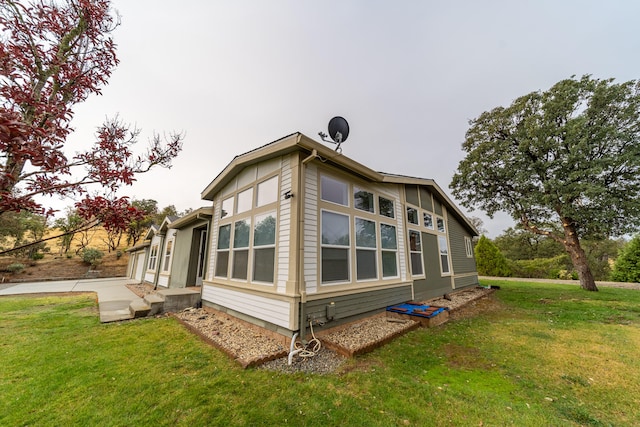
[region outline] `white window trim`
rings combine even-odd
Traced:
[[[173,257],[175,239],[173,238],[166,241],[165,249],[163,259],[163,267],[162,271],[168,273],[171,271],[172,255]]]
[[[468,236],[464,236],[465,245],[465,249],[467,258],[473,258],[473,251],[472,240]]]
[[[320,248],[319,255],[318,272],[319,280],[322,286],[328,286],[348,284],[352,283],[352,266],[355,261],[352,257],[352,245],[354,245],[351,227],[351,215],[343,212],[326,209],[320,209],[319,225],[319,235],[318,241]],[[330,248],[347,250],[347,259],[348,263],[347,270],[348,276],[346,280],[330,281],[325,282],[322,276],[322,261],[323,263],[322,252],[323,248]],[[331,213],[347,217],[349,226],[348,233],[349,231],[349,245],[336,245],[326,244],[322,242],[322,237],[323,223],[322,225],[323,212]],[[332,202],[323,200],[323,202],[334,203]]]
[[[452,274],[451,261],[451,255],[449,247],[450,246],[447,237],[444,235],[439,235],[437,241],[438,239],[438,255],[440,263],[441,276],[449,276]],[[447,267],[448,271],[444,272],[442,260],[441,247],[441,243],[443,240],[447,248]]]
[[[426,274],[424,264],[424,259],[423,250],[424,244],[421,233],[420,229],[413,229],[409,228],[407,231],[407,248],[409,252],[409,261],[408,259],[410,269],[410,273],[412,278],[422,278],[426,277]],[[422,272],[421,274],[414,274],[412,261],[411,254],[420,253],[420,260]],[[411,243],[410,235],[412,231],[418,233],[420,240],[420,251],[415,251],[411,250]]]
[[[372,219],[363,217],[354,216],[353,226],[354,228],[354,238],[353,236],[355,251],[354,256],[355,268],[355,276],[356,282],[362,282],[379,281],[381,267],[379,258],[381,258],[381,253],[379,241],[380,241],[378,222]],[[375,266],[375,277],[364,279],[358,279],[357,274],[357,250],[374,252],[376,265]],[[375,247],[365,247],[357,245],[357,241],[356,228],[355,224],[358,219],[365,221],[373,222],[376,242]]]
[[[147,270],[155,270],[158,256],[158,252],[159,244],[155,244],[151,246],[149,260],[148,266]]]
[[[392,224],[381,222],[378,225],[380,256],[380,267],[379,267],[382,280],[386,280],[395,279],[400,277],[399,253],[398,232],[398,228],[397,224]],[[382,243],[382,225],[393,227],[395,229],[396,245],[396,249],[383,248]],[[383,261],[382,256],[384,252],[394,252],[395,256],[396,264],[396,275],[392,276],[385,276],[384,273]]]

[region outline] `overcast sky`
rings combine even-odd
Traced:
[[[461,149],[469,120],[496,106],[509,104],[517,97],[536,90],[545,90],[561,79],[585,74],[624,81],[638,78],[640,67],[640,2],[632,1],[465,1],[321,1],[113,0],[113,7],[121,13],[122,23],[114,34],[120,62],[103,94],[77,106],[70,149],[92,142],[95,129],[107,117],[118,116],[142,129],[141,149],[153,132],[184,131],[184,148],[171,170],[159,169],[142,177],[124,193],[132,197],[157,200],[160,207],[173,204],[180,210],[208,205],[199,194],[235,156],[297,131],[317,140],[332,116],[341,115],[349,121],[351,131],[342,153],[374,170],[433,179],[449,194],[450,180],[464,154]],[[480,212],[461,209],[482,219],[492,238],[513,224],[506,214],[491,220]]]

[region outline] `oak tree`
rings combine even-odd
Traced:
[[[75,105],[86,100],[91,95],[100,94],[118,61],[112,34],[119,23],[119,17],[110,7],[110,0],[3,0],[0,4],[0,215],[9,211],[26,211],[51,214],[52,210],[43,205],[41,196],[79,197],[76,207],[85,220],[99,219],[106,226],[126,228],[127,217],[116,218],[109,209],[116,207],[116,213],[136,216],[133,210],[123,207],[129,202],[115,196],[119,188],[133,184],[137,175],[157,166],[170,167],[171,160],[181,151],[182,134],[172,134],[165,138],[154,134],[144,154],[135,155],[133,149],[141,132],[117,119],[109,119],[97,129],[95,141],[88,142],[84,151],[70,155],[64,151],[67,138],[73,130],[71,126]]]
[[[579,79],[574,77],[558,82],[548,90],[532,92],[517,99],[508,107],[497,107],[471,120],[463,146],[466,156],[460,163],[450,186],[463,205],[470,208],[480,208],[490,216],[499,211],[507,212],[524,229],[550,238],[562,244],[578,273],[582,289],[596,291],[597,287],[581,242],[583,238],[605,238],[631,232],[640,222],[640,85],[638,81],[615,83],[613,79],[600,79],[584,76]]]

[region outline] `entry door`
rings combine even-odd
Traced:
[[[135,272],[134,279],[142,281],[143,277],[144,268],[145,260],[144,253],[139,253],[136,258],[135,267]]]
[[[203,281],[205,261],[206,254],[207,232],[206,230],[201,230],[200,235],[199,249],[198,258],[198,262],[196,274],[196,286],[201,286]]]

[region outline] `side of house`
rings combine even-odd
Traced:
[[[309,324],[330,326],[381,310],[390,305],[410,300],[423,300],[478,283],[470,241],[478,232],[433,180],[378,173],[325,146],[297,133],[235,158],[202,193],[203,199],[212,201],[214,209],[209,243],[208,269],[203,282],[202,303],[289,336]]]

